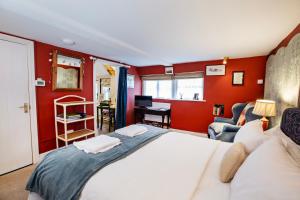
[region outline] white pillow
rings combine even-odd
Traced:
[[[294,163],[278,137],[273,137],[260,146],[251,154],[247,158],[235,175],[231,183],[231,200],[299,200],[300,196],[300,168]]]
[[[269,136],[277,134],[278,130],[280,130],[280,127],[279,126],[275,126],[275,127],[269,129],[265,131],[264,130],[264,134]]]
[[[274,132],[274,136],[278,137],[281,141],[286,150],[290,155],[297,165],[300,167],[300,145],[298,145],[282,132],[282,131],[279,126]]]
[[[243,143],[245,147],[248,154],[249,154],[252,152],[269,137],[265,135],[264,134],[264,133],[261,122],[260,120],[255,120],[245,124],[245,125],[240,128],[236,135],[234,139],[234,142],[239,142]]]

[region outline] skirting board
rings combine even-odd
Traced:
[[[169,130],[171,131],[183,133],[188,134],[194,135],[195,136],[207,138],[207,133],[194,132],[190,131],[182,130],[178,129],[174,129],[170,128]]]

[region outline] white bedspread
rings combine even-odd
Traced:
[[[93,200],[97,199],[106,200],[189,200],[193,199],[198,200],[203,199],[208,200],[213,199],[217,199],[215,195],[213,198],[204,198],[209,196],[198,187],[206,178],[209,182],[209,176],[205,175],[207,168],[213,160],[213,165],[218,164],[220,155],[214,159],[214,152],[218,153],[218,147],[223,145],[223,143],[191,135],[174,132],[170,132],[147,145],[131,155],[104,168],[98,172],[88,181],[83,190],[80,199],[83,200]],[[225,196],[219,193],[219,199],[227,200],[227,194],[229,187],[222,186],[221,193],[226,192]],[[38,195],[31,193],[28,199],[35,200],[39,200]],[[214,189],[209,187],[211,192],[215,193]],[[216,172],[216,166],[211,170]],[[213,179],[217,176],[213,175],[210,171]],[[212,180],[211,184],[215,184]],[[207,188],[207,184],[203,185]]]
[[[232,144],[233,143],[228,143],[222,142],[218,147],[214,155],[211,159],[202,177],[199,181],[199,183],[195,191],[194,198],[193,196],[192,200],[226,200],[230,198],[230,184],[228,183],[222,183],[219,179],[219,173],[221,162],[225,153]]]

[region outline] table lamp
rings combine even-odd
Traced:
[[[265,117],[271,117],[276,116],[276,108],[275,101],[270,100],[266,100],[262,99],[256,101],[254,109],[252,113],[256,115],[262,116],[261,120],[262,122],[263,129],[265,130],[267,129],[269,125],[269,120]]]

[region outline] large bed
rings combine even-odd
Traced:
[[[157,139],[144,146],[135,152],[122,159],[112,163],[95,173],[86,183],[80,195],[80,200],[93,200],[97,199],[102,200],[200,200],[224,200],[231,199],[230,195],[231,188],[230,183],[222,183],[219,179],[219,174],[220,166],[225,152],[234,144],[212,140],[194,135],[176,132],[168,132]],[[39,200],[43,199],[37,194],[32,191],[29,195],[29,200]],[[298,131],[300,126],[297,121]],[[300,111],[297,116],[300,116]]]
[[[118,200],[122,199],[139,200],[170,199],[174,200],[197,199],[229,199],[229,185],[220,182],[218,178],[218,166],[222,159],[224,152],[229,148],[231,144],[203,138],[189,134],[174,132],[169,132],[130,155],[125,158],[113,163],[99,171],[87,182],[81,194],[80,200],[104,199],[107,200]],[[42,200],[36,193],[32,193],[28,196],[30,200]]]

